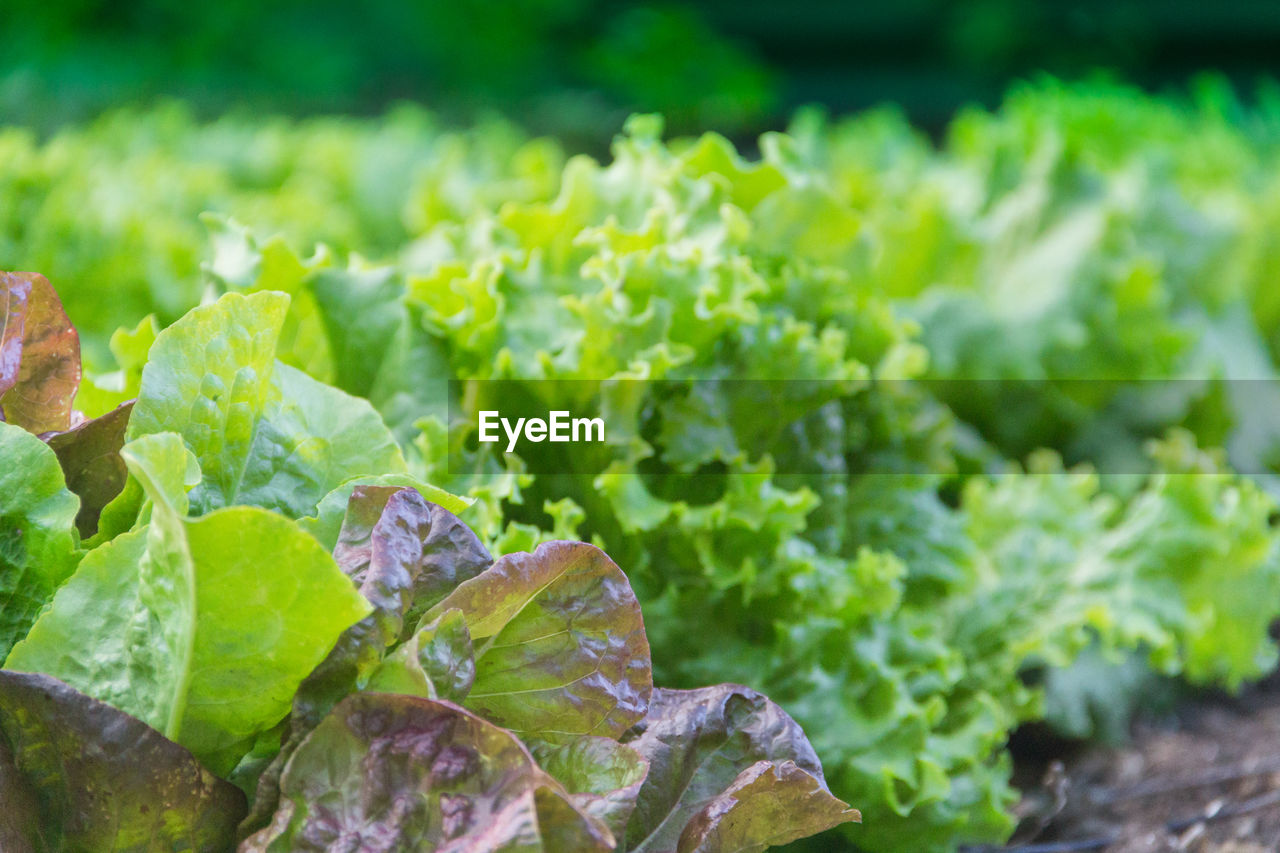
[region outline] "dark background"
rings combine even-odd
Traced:
[[[961,104],[994,104],[1011,81],[1043,72],[1075,79],[1101,70],[1152,89],[1176,89],[1205,68],[1226,74],[1245,95],[1280,67],[1280,4],[1255,0],[1096,0],[1034,3],[1021,0],[899,0],[884,2],[725,0],[656,3],[636,0],[450,0],[446,2],[319,0],[5,0],[0,6],[0,120],[48,129],[91,116],[109,106],[167,95],[183,96],[206,114],[239,107],[290,113],[375,113],[394,100],[411,99],[458,119],[498,110],[540,131],[608,138],[630,110],[661,110],[677,133],[712,127],[741,138],[780,124],[797,105],[819,102],[837,114],[891,101],[927,130],[940,127]]]

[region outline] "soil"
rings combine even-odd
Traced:
[[[1183,703],[1173,718],[1135,723],[1132,742],[1113,748],[1090,747],[1073,753],[1068,745],[1040,739],[1036,749],[1014,749],[1023,756],[1021,770],[1031,778],[1018,813],[1024,818],[1013,843],[1001,850],[1023,853],[1071,853],[1085,850],[1106,853],[1162,853],[1169,850],[1196,853],[1273,853],[1280,850],[1280,676],[1275,676],[1238,696],[1202,695]]]

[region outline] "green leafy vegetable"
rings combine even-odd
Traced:
[[[26,634],[36,616],[58,587],[74,571],[78,558],[73,525],[78,505],[75,497],[65,486],[62,472],[53,451],[37,438],[19,427],[0,423],[0,458],[4,463],[0,468],[0,655],[7,654],[12,645]]]
[[[52,674],[85,693],[127,711],[187,747],[217,772],[228,773],[258,735],[284,718],[295,689],[345,629],[370,609],[318,543],[286,518],[255,507],[231,507],[198,519],[185,519],[187,454],[177,434],[146,436],[126,446],[124,456],[153,504],[151,523],[91,551],[23,641],[8,655],[7,668]],[[289,572],[263,572],[263,566],[289,566]]]
[[[475,647],[476,677],[466,705],[481,714],[521,734],[553,741],[583,735],[619,736],[644,715],[652,685],[648,648],[639,606],[623,573],[599,548],[581,543],[544,543],[535,552],[506,555],[484,572],[463,583],[424,617],[430,619],[453,608],[462,611]]]

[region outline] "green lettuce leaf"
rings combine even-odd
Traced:
[[[475,648],[476,679],[466,705],[487,718],[524,735],[555,741],[588,734],[618,737],[644,716],[652,688],[651,660],[640,609],[625,575],[600,549],[584,543],[550,542],[531,553],[507,554],[484,572],[461,585],[423,617],[429,619],[455,608],[464,612]]]
[[[0,842],[6,851],[29,851],[92,850],[107,853],[164,853],[175,850],[221,853],[234,844],[236,823],[246,808],[242,792],[204,769],[192,754],[142,722],[45,675],[0,671],[0,800],[6,817],[0,818]]]
[[[324,496],[350,478],[373,472],[392,473],[405,471],[405,463],[391,435],[368,403],[351,397],[275,360],[276,343],[290,303],[286,294],[267,292],[250,295],[226,294],[215,303],[197,308],[157,336],[146,366],[127,437],[167,431],[178,432],[199,461],[205,479],[192,495],[192,512],[201,513],[221,507],[247,503],[279,510],[295,518],[311,514]]]
[[[604,822],[618,839],[625,839],[626,827],[635,808],[640,790],[648,771],[648,762],[632,749],[609,738],[594,736],[584,736],[562,744],[531,743],[530,748],[540,767],[563,785],[578,808]]]
[[[369,677],[366,689],[375,692],[398,693],[444,699],[457,703],[463,702],[475,681],[476,669],[472,644],[463,613],[458,610],[448,610],[428,624],[423,626],[381,662]]]
[[[53,451],[35,436],[16,426],[0,423],[0,512],[0,658],[7,654],[14,643],[25,636],[36,616],[61,584],[70,576],[78,561],[74,523],[78,510],[78,500],[65,486],[63,474]]]

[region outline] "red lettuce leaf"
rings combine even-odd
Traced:
[[[799,838],[860,817],[829,794],[817,756],[800,727],[781,708],[760,693],[738,685],[724,684],[695,690],[654,690],[647,717],[624,737],[624,742],[649,762],[649,774],[641,788],[627,832],[628,850],[638,853],[680,853],[762,849],[757,846],[733,847],[728,840],[759,844],[759,837],[738,835],[733,825],[745,822],[760,830],[757,816],[768,810],[768,838]],[[773,807],[776,802],[786,802],[785,810]]]
[[[485,717],[522,735],[558,743],[583,735],[618,736],[644,717],[652,687],[651,661],[640,608],[625,574],[598,548],[581,542],[550,542],[539,546],[535,552],[507,554],[486,571],[464,583],[427,614],[428,618],[453,607],[465,614],[475,650],[476,680],[465,704]]]
[[[743,771],[727,789],[702,809],[686,826],[679,839],[677,853],[756,853],[822,832],[844,823],[861,819],[860,813],[830,794],[821,780],[792,762],[759,761]]]
[[[72,405],[81,377],[79,337],[49,281],[39,274],[0,272],[0,351],[0,418],[37,434],[70,429],[72,420]]]
[[[562,787],[538,768],[526,748],[510,733],[448,702],[389,694],[363,693],[348,697],[306,738],[289,762],[281,781],[282,805],[271,824],[241,845],[241,853],[276,853],[343,849],[382,853],[416,849],[450,851],[508,850],[587,853],[614,849],[615,841],[606,826],[576,809]]]
[[[325,660],[303,682],[294,699],[287,738],[277,758],[261,773],[252,810],[242,829],[246,833],[258,830],[275,810],[278,800],[278,780],[285,764],[303,739],[340,700],[357,689],[362,679],[371,674],[398,639],[413,628],[407,617],[428,606],[417,601],[437,601],[458,583],[484,570],[493,560],[473,532],[449,511],[424,499],[415,489],[401,487],[359,486],[353,490],[334,551],[339,566],[357,585],[362,594],[374,605],[374,612],[345,632]]]

